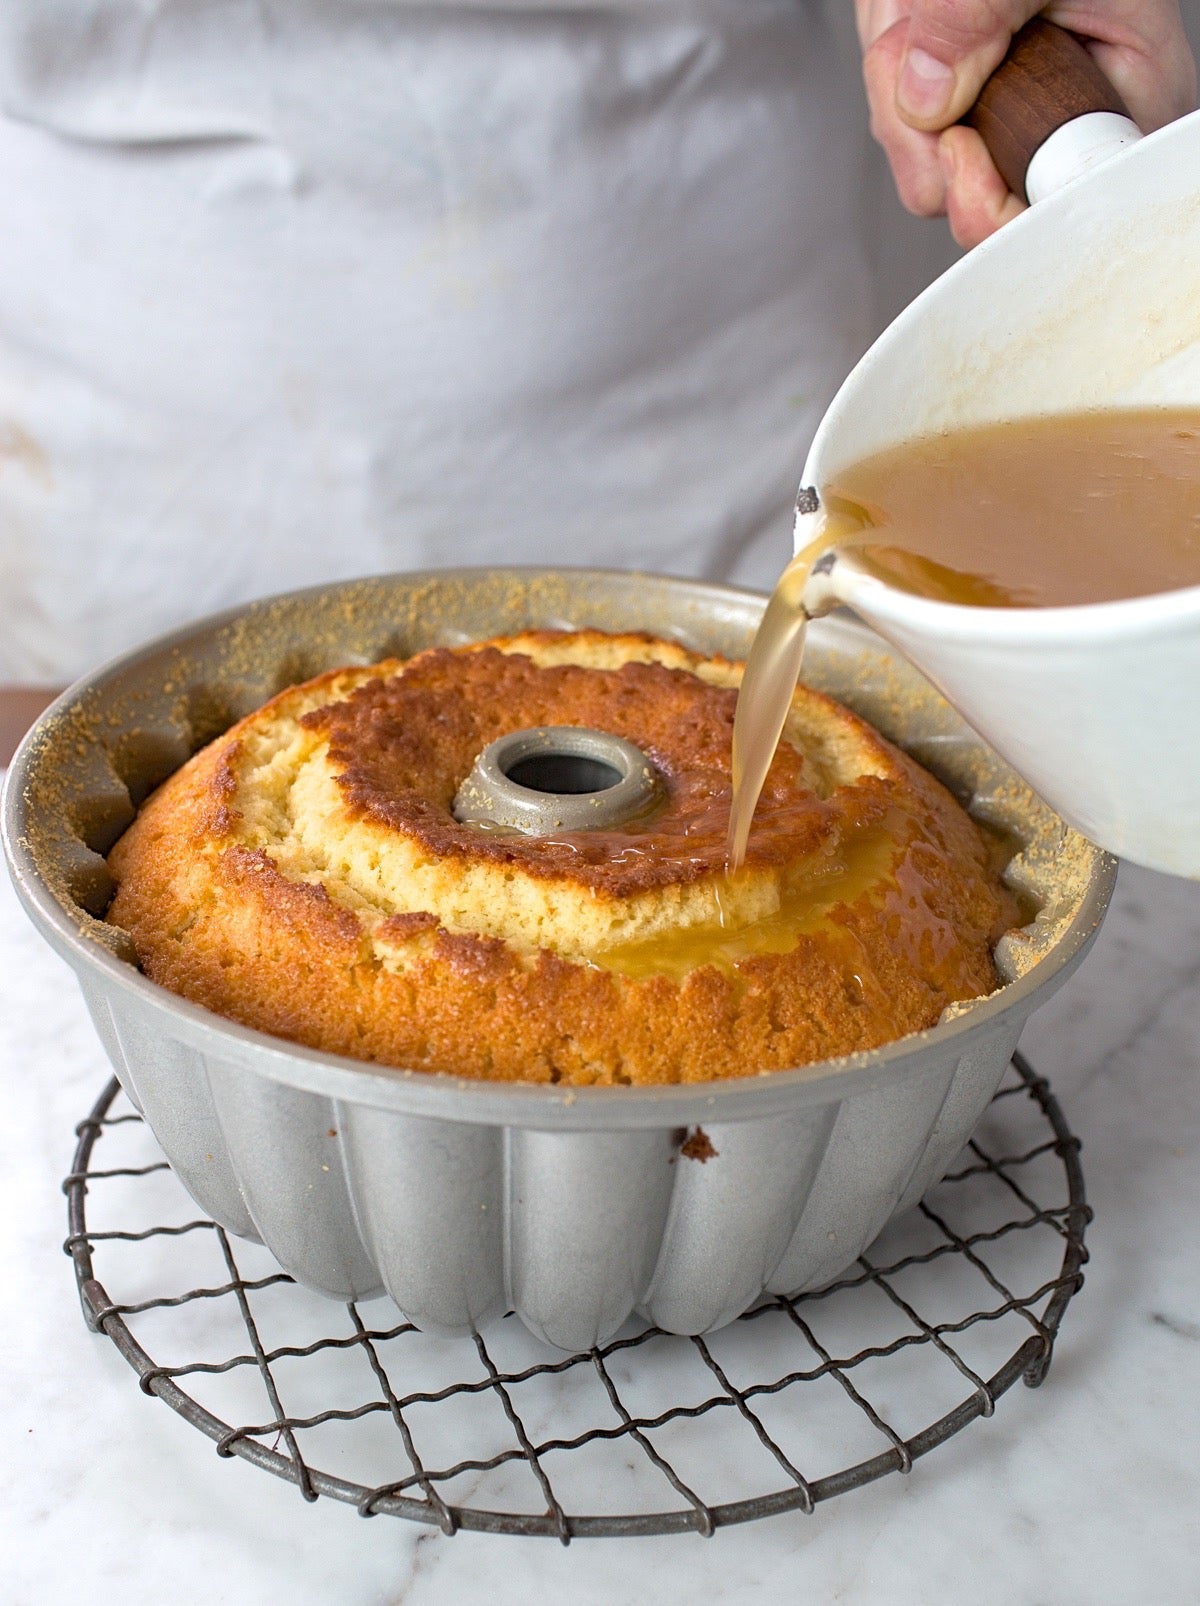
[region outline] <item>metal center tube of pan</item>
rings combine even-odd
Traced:
[[[637,746],[611,733],[580,727],[558,726],[520,730],[499,738],[482,751],[456,796],[452,812],[459,822],[499,827],[534,835],[595,829],[612,829],[647,811],[661,791],[658,771]]]

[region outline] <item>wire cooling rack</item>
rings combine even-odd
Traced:
[[[384,1300],[340,1306],[301,1289],[259,1245],[236,1242],[195,1208],[114,1080],[79,1127],[75,1161],[66,1182],[72,1255],[86,1321],[112,1340],[142,1385],[213,1441],[220,1456],[238,1456],[295,1484],[307,1501],[326,1496],[355,1505],[362,1516],[394,1515],[441,1527],[571,1538],[700,1531],[815,1506],[890,1473],[908,1473],[916,1460],[993,1408],[1019,1377],[1032,1387],[1043,1381],[1066,1306],[1081,1284],[1087,1208],[1076,1140],[1045,1082],[1019,1054],[958,1166],[915,1209],[893,1223],[848,1273],[827,1288],[796,1298],[770,1298],[719,1333],[686,1339],[634,1324],[597,1349],[564,1357],[536,1341],[512,1316],[469,1339],[423,1335]]]

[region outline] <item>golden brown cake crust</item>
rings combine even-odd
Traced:
[[[323,1050],[398,1066],[504,1079],[583,1084],[692,1081],[770,1071],[871,1047],[935,1023],[945,1004],[993,991],[992,943],[1016,915],[975,826],[939,784],[838,704],[799,688],[742,871],[723,877],[733,701],[740,668],[646,638],[540,632],[479,647],[425,652],[411,661],[335,672],[284,693],[197,755],[151,797],[109,858],[118,889],[108,918],[128,932],[151,979],[232,1019]],[[620,830],[539,840],[487,833],[453,821],[449,805],[477,752],[498,734],[535,724],[588,724],[629,738],[650,755],[666,781],[661,812]]]

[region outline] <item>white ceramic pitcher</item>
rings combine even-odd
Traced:
[[[1143,139],[1130,124],[1107,111],[1075,117],[1043,146],[1027,175],[1032,208],[959,261],[894,321],[847,378],[817,431],[803,481],[819,489],[860,458],[944,428],[1106,407],[1200,404],[1200,112]],[[892,588],[839,552],[814,574],[804,600],[814,614],[845,603],[918,666],[973,725],[1065,819],[1108,850],[1159,870],[1200,877],[1200,587],[1120,602],[1047,609],[980,608],[930,601]],[[798,547],[817,533],[803,515],[796,526]]]

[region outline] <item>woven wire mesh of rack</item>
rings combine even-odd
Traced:
[[[1081,1284],[1088,1219],[1078,1147],[1046,1082],[1018,1055],[957,1167],[830,1287],[795,1298],[770,1298],[718,1333],[688,1339],[633,1323],[606,1344],[568,1357],[547,1349],[510,1316],[470,1339],[422,1334],[385,1300],[342,1306],[300,1288],[259,1245],[234,1240],[195,1208],[114,1080],[82,1125],[67,1191],[72,1256],[87,1323],[112,1340],[142,1385],[231,1455],[293,1482],[308,1501],[323,1495],[355,1505],[362,1516],[389,1514],[439,1526],[559,1538],[700,1531],[814,1506],[891,1473],[909,1473],[915,1461],[981,1416],[1022,1376],[1031,1387],[1043,1381],[1066,1305]]]

